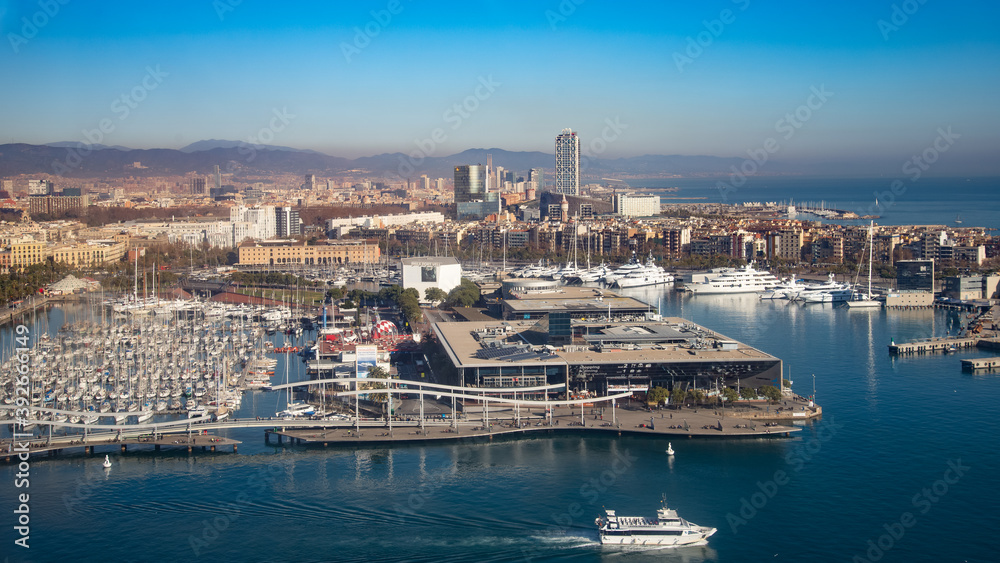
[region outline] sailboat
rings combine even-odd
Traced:
[[[958,215],[957,215],[954,221],[955,224],[962,224],[963,222],[963,221],[960,214]]]
[[[869,251],[868,268],[868,282],[867,293],[863,294],[858,293],[856,287],[851,297],[847,302],[848,307],[854,309],[874,308],[881,307],[881,303],[873,298],[871,288],[871,278],[873,255],[873,220],[869,226],[868,235],[868,247]]]

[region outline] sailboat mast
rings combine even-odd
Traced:
[[[872,269],[873,251],[873,219],[870,224],[869,231],[869,261],[868,284],[868,293],[869,299],[872,295],[871,290]]]

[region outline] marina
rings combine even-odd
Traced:
[[[605,549],[593,522],[603,505],[623,515],[645,514],[663,491],[685,519],[718,529],[705,546],[679,547],[651,555],[633,554],[634,560],[707,560],[773,557],[767,531],[790,518],[804,523],[787,531],[802,557],[863,551],[865,532],[878,529],[887,516],[867,512],[900,500],[905,510],[913,493],[939,479],[948,458],[974,467],[947,495],[947,503],[994,502],[987,476],[974,468],[1000,463],[980,430],[988,426],[989,398],[998,378],[949,372],[946,366],[985,354],[981,347],[945,353],[890,355],[884,347],[891,334],[899,343],[946,334],[960,314],[946,309],[850,311],[827,304],[804,306],[785,300],[763,300],[752,294],[698,296],[665,290],[661,286],[620,290],[621,297],[649,303],[664,316],[688,319],[706,331],[780,358],[797,395],[811,396],[817,387],[824,416],[796,421],[797,406],[772,421],[777,405],[757,402],[719,409],[697,405],[657,409],[617,402],[613,416],[609,405],[555,407],[551,427],[541,408],[521,410],[522,429],[515,428],[518,412],[491,402],[487,412],[476,412],[473,404],[451,433],[450,398],[427,398],[424,408],[437,414],[420,422],[417,400],[401,398],[391,430],[384,419],[280,420],[276,414],[285,408],[285,390],[245,390],[240,406],[218,423],[207,414],[191,430],[239,442],[237,455],[227,446],[169,444],[127,443],[126,453],[114,442],[95,443],[92,454],[77,446],[52,455],[32,451],[32,477],[52,493],[36,499],[37,526],[60,530],[60,538],[40,537],[40,546],[56,557],[72,557],[72,550],[60,545],[99,533],[141,533],[134,520],[144,506],[155,506],[165,538],[148,540],[165,557],[192,557],[189,536],[202,537],[202,527],[190,515],[203,519],[249,495],[236,520],[200,552],[215,557],[235,549],[247,555],[262,548],[260,529],[280,517],[300,521],[300,537],[268,536],[266,543],[276,549],[295,550],[308,538],[309,553],[344,552],[357,560],[400,553],[400,545],[379,540],[384,534],[409,534],[405,553],[440,560],[443,546],[462,542],[461,556],[484,560],[521,558],[526,551],[546,560],[600,560]],[[283,384],[287,360],[290,384],[309,385],[308,365],[295,354],[266,354],[258,370],[272,388]],[[778,470],[787,474],[774,497],[734,534],[727,513],[740,518],[741,503],[774,479]],[[944,503],[925,517],[937,530],[962,535]],[[896,547],[901,558],[915,558],[934,547],[918,535]],[[177,424],[167,442],[186,436],[186,408],[153,418]],[[264,333],[264,343],[301,345],[316,334],[307,330],[301,337]],[[100,523],[65,522],[67,496],[74,514],[104,513]],[[882,477],[900,464],[926,467],[919,475]],[[106,541],[101,553],[129,560],[132,550]],[[915,448],[918,442],[943,452],[940,465]],[[859,531],[842,531],[842,519],[862,520]],[[54,327],[74,303],[49,312]],[[843,512],[843,503],[866,508],[861,514]],[[44,444],[49,431],[37,428],[34,440]],[[837,495],[815,494],[836,482]],[[835,334],[827,346],[817,346],[816,338]],[[112,428],[93,431],[116,433],[124,426],[105,422]],[[101,465],[106,454],[114,464],[107,474]],[[795,429],[789,436],[768,434],[784,428]],[[329,534],[331,521],[345,533]],[[614,418],[622,428],[600,426]],[[494,425],[482,430],[484,413]],[[0,465],[13,476],[15,463]],[[65,439],[56,426],[52,440]],[[293,402],[313,394],[299,392]]]

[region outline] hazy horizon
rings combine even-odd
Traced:
[[[1000,115],[992,102],[1000,79],[1000,39],[991,26],[1000,7],[972,2],[845,3],[819,6],[764,6],[747,0],[624,8],[600,1],[441,3],[432,5],[392,0],[345,5],[275,5],[220,0],[198,4],[144,5],[109,2],[93,6],[60,3],[49,15],[36,3],[0,2],[0,28],[8,42],[0,66],[17,84],[4,93],[5,143],[95,142],[138,149],[181,148],[199,140],[216,139],[283,146],[349,158],[395,153],[442,157],[479,146],[551,154],[555,137],[565,127],[580,132],[584,153],[609,159],[647,155],[702,155],[756,160],[758,172],[767,173],[768,161],[843,168],[845,175],[897,172],[915,157],[928,156],[928,175],[1000,175]]]

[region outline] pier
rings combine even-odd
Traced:
[[[278,444],[333,445],[376,443],[412,443],[463,440],[488,441],[497,436],[512,437],[557,433],[608,433],[683,438],[738,438],[787,437],[802,429],[790,423],[820,417],[823,409],[796,395],[774,404],[747,403],[722,407],[691,406],[679,408],[654,408],[634,405],[616,406],[615,402],[631,396],[628,392],[606,397],[560,400],[531,400],[492,396],[497,389],[460,387],[423,383],[416,389],[397,387],[413,381],[365,378],[367,382],[385,382],[389,394],[452,396],[457,400],[483,402],[484,408],[472,418],[453,412],[451,418],[418,417],[382,419],[353,417],[340,420],[299,418],[250,418],[215,421],[209,416],[154,423],[129,425],[98,424],[92,425],[34,419],[36,425],[49,427],[48,435],[22,441],[17,438],[0,442],[0,457],[6,451],[5,462],[16,461],[20,445],[27,443],[30,454],[54,454],[80,447],[87,454],[94,454],[97,447],[113,447],[126,454],[129,446],[153,446],[156,452],[163,447],[209,450],[232,446],[234,454],[240,441],[207,433],[211,431],[256,428],[263,429],[266,444],[276,437]],[[331,380],[314,380],[280,385],[275,388],[323,385]],[[52,435],[52,428],[84,429],[84,434]],[[348,397],[373,392],[369,390],[347,390],[337,393]],[[32,407],[41,414],[72,413],[68,411]],[[14,406],[0,405],[0,410],[12,411]],[[554,384],[539,389],[559,388],[565,384]],[[7,419],[0,422],[13,425],[18,421]],[[519,392],[532,392],[533,388],[519,388]],[[358,382],[359,378],[345,378],[350,382]]]
[[[996,357],[992,358],[964,359],[961,362],[963,371],[978,372],[976,371],[1000,372],[1000,357]]]
[[[265,441],[323,447],[337,445],[435,442],[446,441],[489,441],[499,437],[510,438],[547,435],[555,433],[580,433],[604,435],[642,435],[669,438],[742,438],[787,437],[802,429],[788,423],[792,420],[804,420],[821,416],[820,407],[811,408],[798,403],[794,408],[778,410],[777,405],[768,409],[694,408],[672,409],[617,409],[613,421],[609,409],[594,408],[578,409],[562,409],[548,421],[541,412],[536,416],[518,421],[509,415],[485,425],[481,422],[436,422],[422,424],[418,421],[393,422],[391,429],[384,421],[371,421],[357,429],[353,423],[342,422],[334,426],[318,426],[307,428],[290,428],[279,425],[265,430]]]
[[[890,344],[888,348],[890,353],[896,355],[919,354],[942,352],[948,352],[953,350],[963,350],[975,348],[979,345],[980,339],[972,337],[965,337],[961,338],[935,338],[900,344]]]
[[[196,447],[204,451],[215,452],[217,448],[232,447],[233,453],[237,452],[237,445],[243,442],[223,437],[202,433],[196,434],[180,433],[158,434],[154,436],[119,437],[117,433],[104,433],[85,437],[78,435],[61,436],[48,439],[35,438],[23,441],[17,439],[0,441],[0,454],[7,463],[17,460],[18,449],[26,445],[30,455],[35,456],[45,454],[52,456],[67,450],[83,449],[85,454],[92,455],[98,447],[108,447],[119,450],[121,454],[127,453],[129,446],[153,446],[155,451],[161,451],[162,447],[187,449],[191,453]]]

